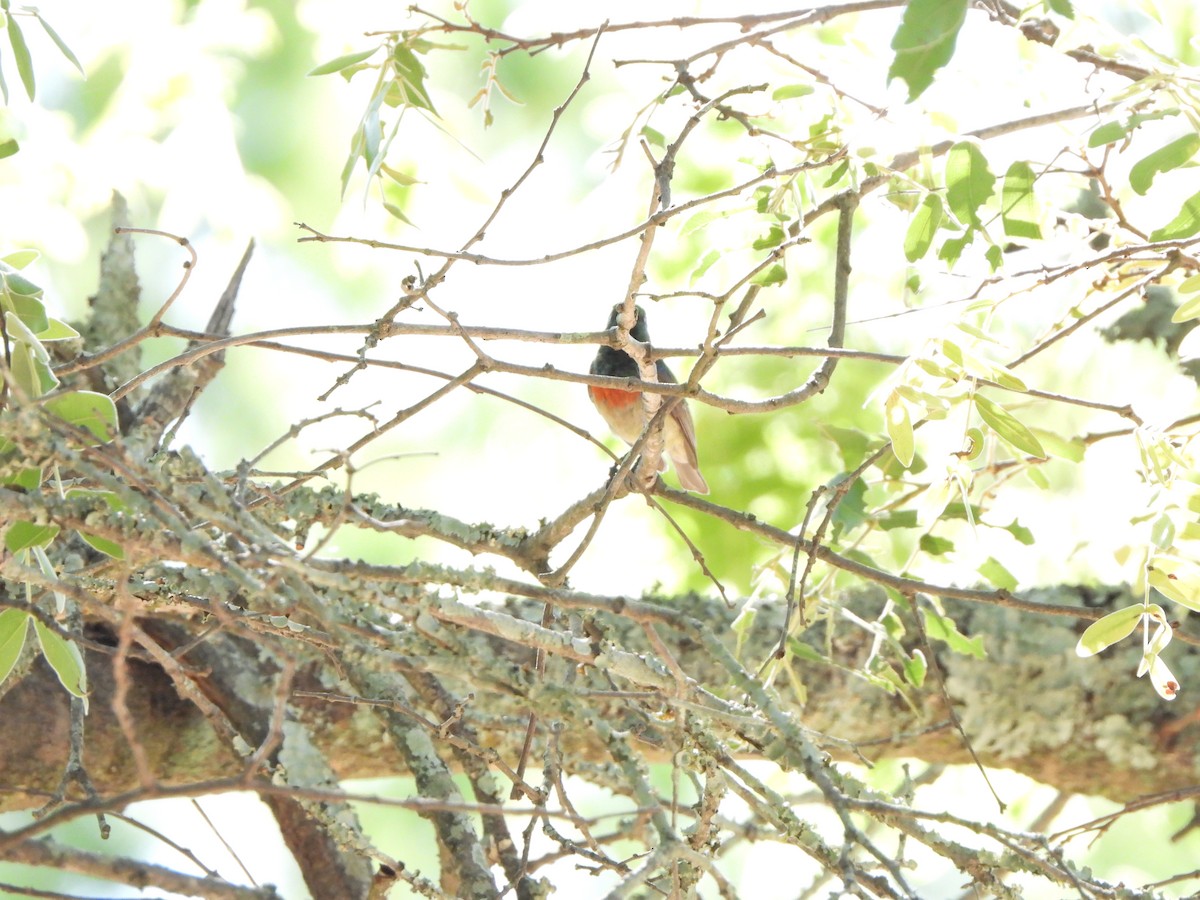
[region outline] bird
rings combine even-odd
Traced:
[[[704,494],[710,490],[699,470],[695,426],[686,401],[681,399],[672,407],[664,427],[664,441],[666,453],[671,459],[681,485],[688,490]],[[640,437],[646,424],[640,391],[589,385],[588,392],[593,404],[615,434],[631,445]],[[637,362],[623,350],[601,345],[590,367],[590,374],[613,377],[640,378],[640,370]],[[644,309],[635,306],[635,322],[629,333],[637,341],[648,344],[650,340]],[[656,360],[657,380],[661,383],[677,383],[677,379],[663,360]],[[616,304],[607,320],[609,330],[616,326],[624,304]],[[666,465],[660,460],[660,472]]]

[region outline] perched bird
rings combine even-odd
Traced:
[[[671,410],[664,428],[665,451],[670,457],[682,487],[699,493],[708,493],[708,486],[699,471],[694,424],[686,402],[680,399]],[[646,422],[641,401],[641,392],[608,387],[588,386],[590,399],[614,433],[628,443],[633,444],[642,434]],[[624,351],[607,346],[601,346],[590,368],[590,374],[626,378],[641,378],[637,362]],[[630,331],[632,337],[641,343],[650,343],[644,310],[635,306],[636,320]],[[662,360],[656,360],[657,378],[660,383],[677,383],[677,379]],[[623,304],[618,304],[613,309],[607,322],[610,329],[616,326]],[[666,465],[660,461],[660,471]]]

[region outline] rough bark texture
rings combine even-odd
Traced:
[[[1081,661],[1073,651],[1082,626],[1071,620],[965,604],[952,611],[963,632],[984,638],[985,659],[949,652],[943,643],[933,644],[958,716],[984,764],[1015,770],[1066,791],[1103,795],[1118,801],[1193,784],[1200,773],[1200,719],[1185,692],[1175,704],[1159,700],[1145,680],[1134,677],[1139,656],[1134,645],[1120,645],[1095,658]],[[843,627],[831,637],[836,657],[846,668],[799,661],[808,698],[802,705],[785,685],[784,696],[806,726],[819,733],[855,742],[867,758],[913,757],[939,763],[969,763],[969,752],[950,724],[934,676],[908,695],[918,710],[850,672],[868,648],[860,630]],[[4,759],[3,809],[35,807],[57,785],[66,757],[69,702],[48,667],[40,660],[29,677],[0,699],[0,759]],[[129,704],[152,767],[164,783],[181,784],[240,773],[241,764],[190,702],[180,699],[160,667],[134,660]],[[364,708],[298,697],[292,707],[340,779],[407,773],[407,766],[374,715]],[[92,692],[85,761],[99,791],[113,794],[137,783],[127,744],[110,710],[113,684],[109,657],[89,651]],[[515,765],[524,732],[513,724],[522,707],[519,698],[480,697],[466,713],[481,742]],[[683,670],[715,690],[721,673],[690,638],[659,629]],[[761,610],[742,654],[745,660],[760,660],[776,638],[771,608]],[[1129,603],[1126,593],[1064,588],[1046,593],[1047,603]],[[469,637],[470,659],[511,665],[514,647],[495,640]],[[640,630],[612,616],[596,615],[610,637],[627,648],[647,649]],[[1200,664],[1193,649],[1178,648],[1171,666],[1185,686],[1200,683]],[[227,672],[235,657],[234,643],[222,638],[211,641],[203,665]],[[718,628],[731,617],[722,603],[685,599],[693,614]],[[595,735],[574,731],[563,738],[587,759],[607,758]],[[325,689],[308,673],[301,672],[296,688]],[[811,645],[825,646],[824,627],[809,632]],[[876,604],[866,597],[854,606],[865,614]],[[621,722],[619,703],[608,711]]]

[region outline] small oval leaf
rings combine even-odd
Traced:
[[[1114,644],[1126,638],[1134,631],[1147,609],[1142,605],[1136,604],[1108,614],[1091,624],[1080,637],[1076,647],[1076,654],[1083,658],[1094,656]]]
[[[71,424],[87,431],[100,443],[109,442],[118,432],[118,422],[115,404],[107,395],[90,391],[71,391],[48,398],[44,406],[51,412]]]
[[[67,640],[48,628],[34,617],[33,624],[43,655],[66,690],[72,694],[86,700],[87,690],[86,672],[82,655],[75,642]]]
[[[317,66],[307,73],[308,76],[317,76],[329,74],[340,71],[365,60],[377,51],[378,47],[367,50],[344,55]]]

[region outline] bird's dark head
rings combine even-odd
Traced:
[[[641,306],[635,306],[635,322],[629,333],[634,339],[642,343],[649,343],[649,337],[645,313]],[[617,327],[619,317],[624,307],[624,303],[618,303],[612,309],[608,322],[608,328]]]

